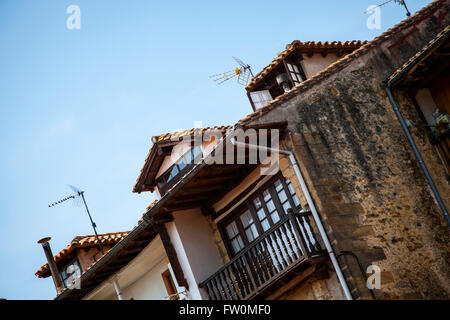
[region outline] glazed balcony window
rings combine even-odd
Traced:
[[[202,151],[199,146],[195,146],[178,159],[157,181],[158,188],[161,195],[165,194],[167,190],[168,190],[188,171],[197,161],[202,155]]]

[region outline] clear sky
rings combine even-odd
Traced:
[[[56,294],[51,278],[39,280],[34,274],[45,261],[43,249],[35,242],[45,236],[51,236],[54,255],[78,235],[93,234],[85,210],[68,202],[50,209],[47,204],[73,193],[66,184],[72,184],[86,191],[86,198],[100,233],[128,230],[134,227],[153,197],[150,193],[135,194],[131,191],[150,147],[152,136],[182,128],[191,128],[196,120],[207,126],[232,124],[252,111],[244,89],[233,80],[220,86],[210,80],[209,75],[233,69],[236,65],[230,56],[236,56],[249,63],[256,74],[292,41],[370,40],[405,18],[405,10],[392,2],[381,9],[381,30],[370,30],[365,26],[368,15],[363,13],[369,5],[385,2],[381,0],[312,1],[300,0],[270,1],[261,0],[233,1],[70,0],[0,0],[0,298],[15,299],[53,299]],[[81,30],[68,30],[66,8],[73,4],[81,8]],[[408,5],[413,13],[431,0],[408,0]]]

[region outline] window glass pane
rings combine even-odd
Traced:
[[[180,171],[184,169],[187,165],[185,162],[180,162],[178,166],[179,166],[179,169]]]
[[[260,221],[266,218],[266,215],[264,209],[260,209],[257,213],[258,217]]]
[[[244,227],[245,228],[246,228],[250,225],[254,223],[253,218],[250,212],[250,211],[247,210],[245,213],[240,216],[240,218]]]
[[[291,207],[290,203],[289,202],[288,200],[287,202],[283,204],[283,208],[286,214],[287,212],[288,214],[288,209],[292,208]]]
[[[269,201],[270,199],[271,201],[271,196],[269,191],[267,190],[266,189],[263,193],[263,197],[265,202]]]
[[[299,69],[298,69],[297,65],[293,65],[293,68],[296,73],[299,73]]]
[[[279,191],[283,189],[283,186],[280,180],[277,180],[274,185],[277,192],[278,191]]]
[[[249,242],[253,242],[259,235],[259,234],[255,225],[253,224],[250,228],[246,230],[246,234]]]
[[[295,192],[294,188],[293,187],[291,182],[289,181],[291,180],[286,180],[286,184],[288,185],[288,188],[291,194],[294,194]]]
[[[275,224],[280,221],[280,219],[279,215],[277,211],[275,211],[275,212],[271,214],[271,217],[274,224]]]
[[[287,196],[284,190],[282,190],[282,191],[278,193],[279,198],[281,203],[285,202],[287,200]]]
[[[291,64],[287,63],[286,64],[288,68],[288,70],[292,72],[293,70],[293,66]]]
[[[231,242],[232,246],[234,252],[237,253],[243,249],[244,248],[244,244],[240,236],[238,236]]]
[[[292,196],[295,206],[299,206],[300,204],[299,200],[296,194],[293,194]]]
[[[238,231],[236,223],[233,220],[233,222],[229,224],[226,228],[228,235],[230,239],[234,238],[238,233]]]
[[[271,212],[275,210],[276,209],[274,204],[272,200],[270,200],[270,201],[266,203],[268,211]]]
[[[179,172],[178,167],[176,164],[172,169],[171,172],[167,181],[169,181],[175,177],[178,173]]]
[[[267,219],[266,219],[262,221],[261,222],[262,228],[264,231],[265,232],[270,229],[270,225]]]
[[[251,92],[250,95],[251,99],[256,109],[258,109],[266,105],[271,101],[273,100],[269,90],[261,90],[263,91],[259,91]]]

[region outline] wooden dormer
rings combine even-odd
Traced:
[[[214,146],[218,141],[214,138],[224,136],[226,132],[232,128],[231,126],[221,126],[219,127],[211,127],[186,130],[155,136],[152,139],[153,144],[146,159],[133,191],[139,193],[147,191],[157,191],[161,197],[169,190],[204,156],[210,153]]]
[[[285,50],[250,81],[246,88],[250,102],[254,111],[266,105],[276,98],[282,95],[323,70],[346,55],[359,48],[367,42],[360,41],[336,42],[301,42],[296,40],[287,46]]]

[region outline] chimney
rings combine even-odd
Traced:
[[[49,242],[51,238],[49,237],[45,237],[38,241],[39,244],[41,244],[45,253],[50,270],[54,283],[55,287],[57,291],[57,294],[60,294],[64,288],[63,284],[62,279],[56,265],[50,246]]]

